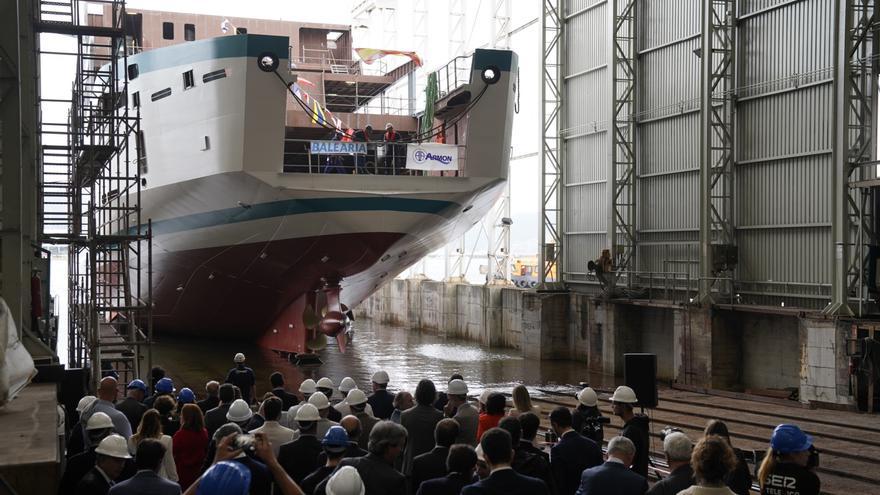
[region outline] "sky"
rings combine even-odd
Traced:
[[[540,2],[512,0],[510,29],[518,31],[509,38],[510,46],[520,57],[520,94],[519,111],[514,120],[510,185],[511,189],[511,253],[515,256],[531,256],[537,253],[540,199],[539,180],[540,123],[538,94],[540,79],[540,22],[533,22],[540,14]],[[454,48],[467,52],[489,45],[492,31],[492,2],[481,0],[460,0],[463,11],[460,24],[451,10],[456,3],[446,0],[429,0],[423,3],[428,11],[425,24],[420,24],[412,0],[374,0],[381,7],[394,7],[394,26],[380,24],[389,17],[374,13],[370,20],[358,19],[354,33],[354,45],[406,50],[418,50],[425,63],[425,73],[444,65],[455,56]],[[318,2],[290,0],[128,0],[128,8],[324,23],[354,24],[351,7],[362,0],[325,0]],[[41,64],[43,98],[64,98],[68,96],[75,62],[71,56],[44,55]],[[468,280],[481,283],[486,277],[480,274],[480,265],[487,265],[488,244],[484,225],[479,224],[464,237]],[[440,250],[406,272],[406,276],[424,273],[434,279],[443,279],[446,262],[445,250]],[[75,46],[72,38],[58,35],[42,35],[41,42],[44,49],[59,51],[71,50]],[[66,122],[66,107],[61,104],[45,104],[43,110],[44,122]],[[452,251],[460,245],[454,241]],[[427,31],[419,36],[419,29]]]

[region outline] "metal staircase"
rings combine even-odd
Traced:
[[[141,219],[140,200],[141,179],[134,144],[139,131],[139,114],[129,108],[124,0],[90,1],[102,8],[104,25],[90,25],[85,1],[41,1],[34,20],[38,31],[76,37],[75,49],[63,53],[40,51],[40,55],[66,55],[76,58],[76,72],[69,99],[39,98],[43,116],[50,105],[67,107],[67,122],[40,121],[42,232],[43,242],[68,245],[69,333],[68,365],[72,367],[91,367],[93,382],[113,370],[123,383],[145,374],[151,366],[149,348],[152,337],[150,274],[141,271],[151,263],[150,224]]]

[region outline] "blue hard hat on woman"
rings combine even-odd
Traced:
[[[169,378],[166,377],[159,380],[156,385],[155,388],[158,393],[173,393],[175,389],[173,383],[173,381]]]
[[[246,495],[249,491],[251,476],[250,470],[246,467],[239,463],[231,461],[222,461],[210,467],[200,479],[197,491],[197,495]]]
[[[191,389],[186,387],[180,390],[177,400],[178,402],[183,404],[195,402],[195,395]]]
[[[804,433],[798,426],[790,424],[780,424],[773,431],[770,441],[771,448],[777,453],[782,454],[802,452],[810,449],[812,445],[813,440],[811,436]]]

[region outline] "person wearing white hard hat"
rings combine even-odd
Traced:
[[[441,411],[443,411],[448,401],[446,392],[442,391],[438,391],[438,397],[435,402],[434,407]],[[463,380],[463,376],[459,373],[455,373],[450,376],[446,384],[456,379]]]
[[[98,398],[92,395],[88,395],[80,399],[76,408],[76,421],[72,429],[66,445],[65,457],[69,458],[84,451],[85,447],[84,423],[81,418],[82,413],[91,407]]]
[[[318,456],[323,450],[320,440],[316,436],[317,423],[320,419],[320,414],[317,408],[311,403],[304,403],[297,409],[295,420],[299,426],[299,438],[291,442],[281,445],[278,457],[278,461],[284,469],[296,483],[301,483],[303,479],[315,470],[318,466]]]
[[[365,411],[368,406],[366,394],[362,391],[358,389],[354,389],[349,392],[346,398],[346,402],[351,411],[351,414],[358,418],[361,424],[361,434],[358,440],[358,445],[363,449],[367,449],[369,437],[372,428],[380,421]]]
[[[95,494],[100,495],[107,494],[114,483],[120,476],[125,468],[127,460],[131,459],[128,449],[127,440],[119,435],[113,434],[103,438],[94,451],[94,465],[76,483],[72,493],[79,494]]]
[[[302,397],[302,402],[296,405],[291,407],[282,415],[281,424],[286,427],[296,430],[298,430],[298,427],[295,421],[296,412],[303,404],[307,403],[311,395],[317,392],[317,385],[314,379],[308,378],[301,382],[298,390]]]
[[[649,459],[649,425],[650,419],[646,415],[634,413],[633,408],[638,403],[638,399],[633,389],[627,386],[618,386],[611,398],[612,410],[624,423],[621,436],[628,438],[634,445],[636,450],[632,470],[646,478],[647,478]]]
[[[107,414],[99,411],[94,413],[84,425],[85,433],[85,447],[83,451],[69,458],[60,484],[59,494],[74,494],[73,489],[77,483],[95,464],[96,455],[95,450],[102,440],[114,432],[113,422]]]
[[[327,398],[328,402],[333,398],[335,385],[331,379],[323,376],[316,384],[317,391],[322,393]],[[342,414],[334,408],[327,411],[327,418],[332,421],[337,423],[342,418]],[[320,433],[318,437],[321,437]]]
[[[372,408],[374,416],[377,418],[386,420],[390,418],[394,410],[393,402],[394,398],[387,390],[389,379],[387,372],[381,370],[374,373],[371,378],[372,387],[373,393],[368,397],[368,402]]]
[[[230,383],[238,387],[241,392],[242,398],[247,404],[251,404],[256,399],[255,376],[253,370],[245,365],[246,356],[242,353],[237,353],[234,357],[235,367],[229,370],[225,383]]]
[[[230,422],[235,423],[245,431],[245,429],[253,416],[253,412],[247,402],[242,399],[236,399],[229,408],[226,414],[226,419]]]
[[[608,418],[603,417],[598,407],[598,397],[595,391],[589,387],[585,387],[577,394],[578,404],[572,413],[572,428],[576,431],[600,445],[603,445],[604,433],[602,424],[609,422]]]
[[[296,431],[290,428],[283,426],[279,423],[282,413],[283,401],[277,397],[272,397],[263,401],[262,408],[265,421],[263,425],[251,431],[250,433],[264,433],[271,443],[272,449],[277,457],[281,446],[296,439],[298,435]]]
[[[476,447],[478,440],[476,436],[479,425],[479,411],[467,401],[468,388],[466,383],[461,379],[455,378],[448,383],[446,394],[447,402],[443,409],[445,417],[450,417],[458,422],[460,427],[456,443],[463,443]]]
[[[348,377],[346,377],[349,381],[343,380],[340,385],[340,391],[344,394],[342,400],[332,406],[335,410],[339,412],[342,417],[353,414],[347,402],[347,395],[349,392],[358,388],[354,380]],[[372,407],[368,402],[365,408],[365,412],[369,415],[375,417]],[[343,391],[343,384],[347,385]],[[335,417],[335,414],[331,413],[331,417]]]
[[[351,466],[343,466],[330,477],[326,485],[325,491],[326,495],[365,495],[365,487],[357,469]]]
[[[344,397],[349,391],[354,389],[358,387],[354,379],[350,377],[344,377],[341,381],[339,385],[338,389]]]
[[[338,426],[339,422],[328,420],[328,415],[331,410],[335,411],[330,407],[330,403],[327,397],[321,392],[317,392],[309,398],[309,403],[313,405],[318,409],[320,417],[318,421],[316,433],[317,438],[323,439],[327,431],[333,426]]]

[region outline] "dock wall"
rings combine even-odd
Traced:
[[[854,402],[849,387],[848,362],[844,345],[853,322],[830,320],[790,309],[732,306],[706,307],[651,301],[606,300],[598,296],[574,292],[542,293],[514,288],[448,283],[425,280],[392,280],[357,308],[357,317],[447,337],[464,339],[489,347],[501,347],[519,350],[527,357],[548,360],[559,359],[583,362],[590,371],[623,377],[624,369],[623,355],[632,351],[657,354],[658,379],[699,388],[780,394],[797,393],[801,401],[850,405]]]

